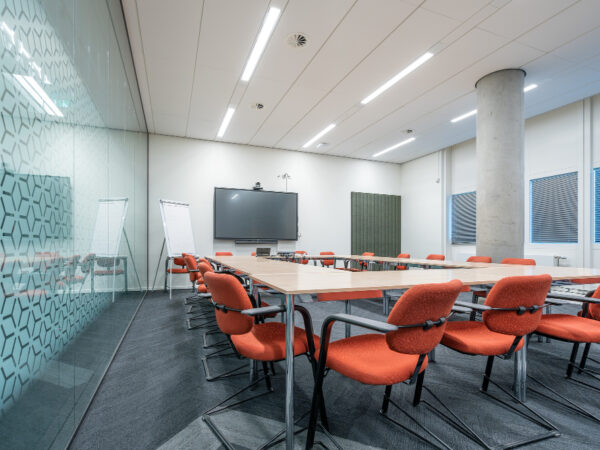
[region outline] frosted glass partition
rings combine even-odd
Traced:
[[[147,134],[119,0],[0,0],[0,45],[2,50],[0,84],[0,223],[2,234],[0,246],[1,290],[0,341],[0,447],[13,449],[64,448],[68,443],[145,292],[147,284]],[[119,251],[109,257],[93,254],[91,248],[99,200],[126,197],[128,205]]]

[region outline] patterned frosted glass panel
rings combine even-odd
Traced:
[[[144,293],[147,282],[146,251],[146,190],[147,136],[136,83],[131,78],[131,57],[126,36],[114,30],[124,30],[120,5],[112,0],[0,0],[0,189],[1,263],[0,370],[0,448],[65,448]],[[100,199],[127,198],[128,206],[120,248],[111,258],[96,256],[91,246]]]

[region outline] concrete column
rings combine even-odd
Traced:
[[[476,83],[477,95],[477,130],[476,143],[477,165],[477,255],[492,256],[493,262],[499,262],[506,257],[523,257],[524,231],[524,123],[523,92],[525,72],[519,69],[508,69],[492,73],[482,78]]]

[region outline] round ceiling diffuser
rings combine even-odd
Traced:
[[[288,44],[293,47],[296,48],[301,48],[306,46],[308,42],[308,39],[306,35],[302,33],[294,33],[290,35],[289,35],[287,39]]]

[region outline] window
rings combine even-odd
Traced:
[[[474,244],[476,241],[476,191],[452,195],[450,209],[451,221],[450,226],[451,244]]]
[[[530,180],[530,201],[531,243],[578,243],[578,193],[577,189],[578,177],[577,172],[568,173]]]
[[[600,243],[600,168],[594,168],[593,171],[593,219],[593,223],[594,243]]]

